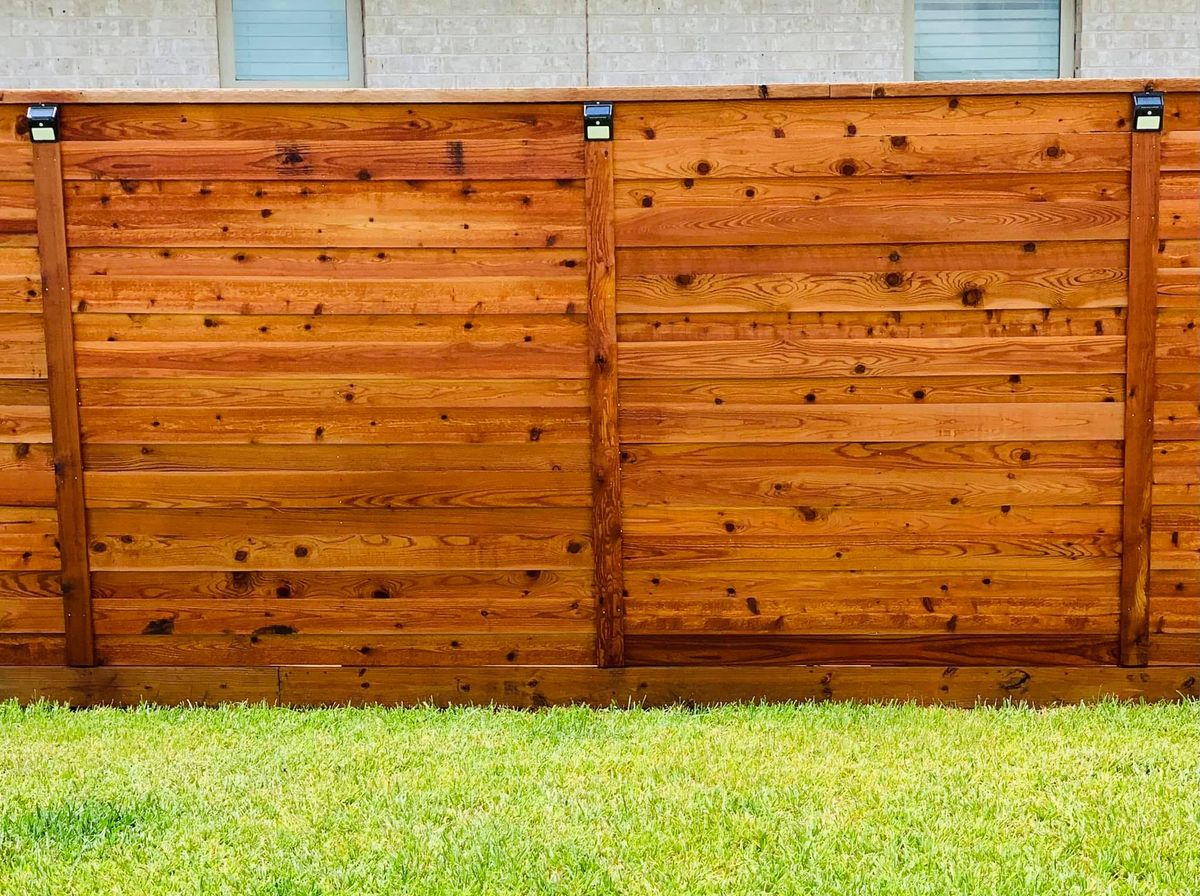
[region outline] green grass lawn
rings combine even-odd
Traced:
[[[1020,708],[953,710],[835,704],[655,711],[566,709],[539,711],[345,709],[306,711],[252,707],[80,711],[0,703],[0,894],[457,894],[464,893],[663,894],[1004,894],[1197,894],[1200,890],[1200,703],[1153,706],[1114,704],[1038,711]]]

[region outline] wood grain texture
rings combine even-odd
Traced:
[[[1082,309],[1062,310],[1042,309],[909,311],[905,310],[772,312],[693,312],[686,309],[656,313],[621,313],[618,319],[618,335],[621,342],[754,340],[792,343],[818,339],[885,339],[972,338],[1123,335],[1125,331],[1124,307],[1105,309]]]
[[[624,615],[623,546],[621,524],[620,420],[619,416],[616,275],[616,247],[614,229],[613,147],[609,142],[595,141],[586,143],[587,180],[586,201],[588,248],[589,367],[591,376],[591,451],[593,484],[592,509],[597,604],[596,621],[596,664],[601,667],[624,666]]]
[[[1123,307],[1126,302],[1125,269],[1042,269],[1014,274],[1006,271],[844,272],[825,274],[783,271],[767,273],[704,273],[703,259],[687,259],[694,268],[663,275],[630,275],[620,281],[621,313],[658,313],[685,310],[689,313],[763,311],[861,311],[885,308],[901,311],[1027,308]]]
[[[1116,662],[1117,640],[1113,635],[1022,635],[909,634],[894,636],[795,635],[719,636],[705,635],[628,635],[627,657],[630,665],[803,665],[859,662],[872,665],[923,666],[932,664],[955,665],[990,665],[1027,662],[1042,665],[1108,665]]]
[[[575,181],[327,181],[298,184],[276,181],[123,181],[72,181],[67,184],[67,226],[72,246],[171,246],[210,247],[271,245],[394,248],[449,247],[580,247],[585,242],[579,213],[583,185]]]
[[[518,452],[503,444],[486,443],[440,444],[327,445],[319,442],[305,445],[136,443],[84,445],[86,469],[100,473],[170,472],[261,471],[322,473],[344,471],[362,472],[396,470],[412,472],[459,472],[556,473],[579,474],[590,470],[587,443],[542,443],[540,439],[523,444]]]
[[[92,142],[70,140],[64,143],[64,177],[69,180],[247,180],[256,179],[289,181],[364,180],[434,180],[456,178],[501,180],[576,178],[584,173],[579,137],[573,134],[531,138],[477,137],[473,139],[413,140],[348,139],[318,140],[299,134],[293,139],[254,140],[188,139],[132,139]]]
[[[748,102],[731,99],[708,101],[699,96],[695,103],[655,102],[622,105],[617,111],[617,140],[622,149],[625,143],[697,136],[697,122],[704,122],[703,138],[756,135],[769,139],[782,130],[785,140],[805,137],[817,144],[854,137],[970,135],[983,145],[988,137],[1007,138],[1014,134],[1068,134],[1129,132],[1129,95],[1112,94],[1072,97],[1058,90],[1048,95],[1022,95],[1009,89],[1006,95],[980,95],[977,84],[957,84],[963,91],[932,88],[932,96],[888,96],[884,102],[847,102],[838,98],[797,101]],[[872,89],[867,87],[864,97],[872,97]]]
[[[1062,337],[991,339],[951,337],[936,339],[847,340],[831,339],[792,342],[739,340],[683,342],[629,343],[621,344],[619,361],[624,377],[686,377],[704,374],[720,377],[762,379],[801,375],[863,376],[994,374],[1113,373],[1124,371],[1125,338],[1115,337]]]
[[[1096,94],[1120,94],[1149,89],[1180,92],[1185,100],[1200,87],[1200,78],[1164,78],[1054,79],[918,82],[826,84],[815,83],[613,88],[606,94],[610,99],[627,101],[766,100],[837,97],[852,98],[941,97],[1001,96],[1011,101],[1027,96],[1059,95],[1083,101]],[[304,103],[425,105],[438,104],[580,103],[595,100],[595,88],[554,88],[423,89],[305,88],[250,88],[138,89],[118,88],[7,90],[0,94],[1,102],[14,103],[48,102],[100,104],[107,103],[143,104],[182,103],[227,105]]]
[[[443,633],[383,634],[290,634],[285,626],[268,625],[261,633],[246,635],[97,635],[96,652],[101,665],[145,665],[204,666],[223,665],[270,666],[302,664],[335,665],[485,666],[490,665],[589,665],[594,658],[594,634],[590,632],[448,634]]]
[[[1123,177],[1056,174],[1027,177],[1007,175],[916,176],[889,181],[876,178],[836,178],[681,181],[622,181],[617,192],[616,235],[621,246],[642,247],[818,244],[879,241],[939,242],[951,234],[959,241],[1028,240],[1104,240],[1128,236],[1128,184]]]
[[[90,507],[118,509],[223,507],[228,508],[341,508],[360,507],[386,509],[396,507],[571,507],[588,506],[590,477],[575,473],[525,473],[516,478],[507,472],[450,472],[382,471],[331,471],[317,478],[308,471],[200,472],[90,472],[85,475]]]
[[[493,705],[527,709],[582,703],[598,706],[690,706],[752,701],[895,701],[968,708],[981,704],[1022,703],[1047,706],[1109,699],[1175,701],[1200,696],[1200,666],[1130,670],[1114,666],[866,667],[861,666],[639,667],[606,670],[574,667],[391,668],[361,666],[342,667],[202,667],[0,668],[0,697],[27,703],[42,699],[78,706],[158,704],[218,705],[227,702],[281,702],[287,705]]]
[[[957,701],[1191,689],[1179,672],[1119,671],[1129,488],[1128,416],[1139,374],[1129,370],[1151,306],[1158,398],[1144,406],[1154,451],[1144,482],[1153,527],[1146,544],[1152,663],[1192,663],[1200,490],[1199,191],[1191,162],[1200,104],[1169,88],[1156,241],[1137,218],[1144,178],[1129,123],[1129,82],[1062,83],[730,87],[622,93],[613,144],[583,142],[575,93],[482,95],[249,92],[116,95],[63,110],[70,288],[99,656],[113,677],[62,679],[63,691],[86,701],[101,693],[217,696],[225,668],[231,693],[298,693],[361,700],[376,686],[452,702],[490,695],[528,706],[574,696],[805,693],[824,700],[844,672],[854,687]],[[0,170],[0,662],[60,663],[66,639],[45,614],[57,602],[48,417],[32,190],[19,161]],[[170,671],[159,686],[122,670],[157,665]],[[344,674],[264,666],[344,665]],[[631,663],[631,670],[569,667]]]
[[[1124,133],[1006,133],[984,141],[979,134],[909,135],[900,121],[891,135],[863,135],[842,133],[839,140],[814,140],[810,123],[798,123],[789,130],[786,124],[744,132],[721,132],[700,142],[692,135],[659,137],[656,130],[654,139],[629,139],[620,145],[619,176],[625,179],[654,178],[738,178],[836,176],[845,177],[980,173],[1076,172],[1119,173],[1129,169],[1129,141]]]
[[[206,315],[331,315],[454,314],[472,317],[487,314],[582,313],[587,309],[583,251],[576,249],[528,249],[517,253],[506,249],[400,249],[289,248],[278,245],[240,249],[192,248],[75,248],[72,290],[81,310],[151,314],[188,312]]]
[[[34,186],[36,190],[38,245],[42,281],[46,352],[62,572],[61,584],[65,622],[65,660],[69,665],[87,666],[95,663],[94,639],[87,545],[86,511],[68,261],[61,166],[60,143],[33,145]]]
[[[349,602],[407,600],[466,606],[492,601],[507,602],[523,600],[571,602],[590,600],[592,575],[590,569],[546,570],[534,568],[518,571],[496,570],[473,570],[350,572],[323,570],[299,570],[277,571],[247,570],[205,571],[180,575],[159,569],[130,572],[97,571],[93,577],[96,599],[131,603],[137,601],[159,602],[224,600],[236,607],[240,602],[273,599],[296,599],[341,604]]]
[[[1150,628],[1147,588],[1149,574],[1152,494],[1152,461],[1154,416],[1156,267],[1154,253],[1158,238],[1158,194],[1160,139],[1159,134],[1133,134],[1132,141],[1130,254],[1129,259],[1130,295],[1128,312],[1125,420],[1125,444],[1122,581],[1121,598],[1120,660],[1123,665],[1144,666],[1148,660]]]
[[[727,440],[742,442],[774,442],[787,438],[808,442],[841,442],[849,438],[865,440],[991,441],[1003,439],[1070,440],[1079,438],[1114,439],[1122,436],[1124,408],[1117,403],[1032,403],[1020,405],[970,404],[941,404],[908,406],[818,404],[814,402],[737,405],[722,399],[718,405],[712,401],[704,408],[683,404],[625,405],[620,416],[624,438],[628,443],[671,441],[709,443]]]

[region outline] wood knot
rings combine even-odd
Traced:
[[[1030,679],[1030,675],[1026,672],[1022,670],[1013,670],[1010,674],[1000,681],[998,685],[1002,690],[1011,691],[1022,689]]]
[[[298,633],[297,629],[288,625],[276,624],[266,626],[256,629],[252,633],[253,636],[271,635],[293,635]]]
[[[149,621],[142,630],[142,634],[147,635],[169,635],[174,633],[174,618],[167,617]]]

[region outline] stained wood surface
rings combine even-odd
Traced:
[[[1175,701],[1200,694],[1200,666],[1130,670],[1114,667],[1025,666],[947,667],[777,666],[595,669],[552,667],[519,668],[369,667],[114,667],[99,669],[0,667],[0,697],[27,702],[43,699],[79,706],[158,704],[218,704],[235,700],[297,706],[363,704],[512,706],[525,709],[585,702],[599,706],[661,706],[718,704],[742,701],[904,701],[969,708],[981,703],[1001,704],[1015,700],[1044,706],[1112,699]]]
[[[73,106],[64,113],[64,144],[83,440],[85,445],[100,661],[114,666],[142,662],[185,665],[372,662],[383,664],[590,663],[594,652],[593,568],[589,295],[585,245],[584,154],[578,107],[541,104],[369,106],[351,122],[340,105],[235,105]]]
[[[232,105],[252,103],[352,103],[369,107],[373,104],[580,103],[595,100],[595,88],[561,88],[431,89],[327,88],[151,89],[107,88],[0,91],[0,102],[23,104],[43,102],[110,104],[169,104],[174,103]],[[1017,101],[1024,95],[1060,94],[1081,101],[1091,94],[1159,89],[1186,97],[1200,88],[1200,78],[1176,78],[1042,79],[1018,80],[898,82],[834,84],[788,84],[610,88],[604,96],[618,100],[653,100],[740,99],[773,100],[789,98],[889,98],[911,96],[941,96],[950,98],[1001,95]]]
[[[450,700],[477,673],[479,693],[530,706],[568,696],[717,694],[807,692],[807,664],[889,664],[898,690],[928,699],[1148,689],[1107,669],[1119,659],[1130,526],[1131,418],[1143,428],[1144,596],[1150,663],[1200,662],[1197,508],[1200,497],[1200,279],[1200,106],[1183,81],[1168,82],[1161,178],[1130,132],[1129,82],[1008,84],[813,85],[617,91],[615,142],[584,144],[576,92],[68,94],[63,116],[68,288],[99,661],[113,667],[112,693],[215,696],[223,684],[235,695],[304,688],[361,699],[369,684]],[[67,639],[46,610],[61,603],[53,536],[52,431],[31,163],[18,108],[1,106],[0,213],[0,661],[58,664]],[[645,679],[563,677],[544,688],[537,668],[636,663]],[[317,672],[264,670],[263,665],[344,664],[346,684]],[[147,665],[176,668],[158,685],[117,673]],[[98,685],[81,675],[62,687],[89,700]],[[1160,236],[1147,237],[1143,212],[1153,204]],[[388,666],[412,666],[408,685]]]
[[[1115,661],[1121,562],[1130,182],[1128,96],[887,96],[869,101],[702,102],[689,109],[670,103],[622,104],[616,142],[619,336],[630,662],[667,665],[856,662],[887,664],[1032,662],[1098,665]]]
[[[640,247],[818,244],[880,241],[939,242],[951,234],[960,241],[1031,240],[1117,240],[1128,236],[1128,183],[1120,176],[1039,173],[1031,176],[997,175],[914,176],[885,181],[874,177],[727,179],[695,181],[619,181],[616,193],[618,244]]]
[[[489,248],[582,247],[583,229],[580,214],[582,184],[573,180],[479,181],[377,181],[367,178],[348,181],[322,181],[303,184],[275,181],[69,181],[66,189],[68,235],[72,246],[94,247],[213,247],[270,245],[403,248]]]
[[[40,269],[43,296],[46,367],[51,429],[53,438],[53,466],[57,497],[58,546],[60,551],[62,606],[64,614],[64,658],[67,665],[88,666],[95,663],[94,630],[87,549],[86,504],[78,406],[76,359],[73,332],[60,144],[35,144],[32,149]]]
[[[1186,109],[1161,139],[1162,176],[1156,184],[1142,185],[1148,199],[1159,188],[1158,219],[1162,233],[1154,253],[1138,255],[1147,272],[1141,283],[1149,294],[1142,299],[1148,305],[1156,300],[1156,317],[1141,338],[1154,347],[1152,407],[1153,447],[1143,445],[1145,461],[1141,474],[1150,478],[1150,504],[1140,506],[1148,516],[1140,558],[1145,584],[1145,611],[1149,644],[1143,658],[1153,664],[1184,665],[1200,657],[1200,542],[1197,535],[1197,516],[1200,505],[1200,334],[1200,219],[1193,208],[1200,199],[1200,98],[1190,97],[1190,117]]]
[[[592,493],[592,529],[595,548],[596,628],[596,664],[602,667],[624,666],[624,626],[625,622],[621,492],[619,390],[616,282],[616,248],[614,232],[613,161],[610,142],[588,142],[585,152],[587,167],[586,207],[588,244],[588,366],[590,370]]]

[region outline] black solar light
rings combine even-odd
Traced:
[[[1133,94],[1133,130],[1137,132],[1160,132],[1162,128],[1165,108],[1164,95],[1160,92],[1145,92]]]
[[[41,143],[48,143],[59,142],[59,106],[50,104],[37,104],[29,107],[26,115],[29,125],[29,134],[32,142]]]
[[[613,132],[613,103],[590,103],[584,105],[585,139],[589,141],[611,141]]]

